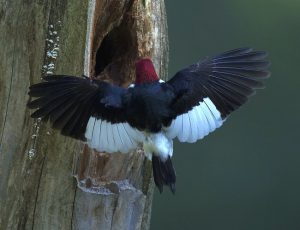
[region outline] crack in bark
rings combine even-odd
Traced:
[[[112,211],[111,224],[110,229],[112,229],[114,220],[115,213],[117,206],[119,198],[119,196],[118,196],[114,203],[113,210]]]
[[[35,199],[34,206],[33,215],[32,226],[32,230],[34,230],[35,215],[38,198],[39,190],[41,182],[41,179],[43,174],[44,164],[46,156],[47,155],[45,155],[42,161],[42,165],[41,167],[40,174],[38,182],[38,186],[37,187]]]
[[[46,157],[47,155],[45,154],[42,160],[42,164],[41,167],[38,181],[37,186],[35,198],[34,205],[33,213],[32,218],[32,224],[31,229],[34,230],[35,222],[35,217],[38,200],[39,195],[39,191],[41,183],[43,173]],[[38,142],[38,136],[36,136],[36,137],[33,141],[33,143],[31,143],[34,149],[36,149],[36,146]],[[50,12],[47,16],[47,20],[46,21],[48,25],[47,33],[48,35],[49,29]],[[47,55],[45,51],[44,57],[43,66],[45,65]],[[47,42],[45,41],[44,47],[45,45],[45,49],[47,52]],[[40,129],[39,128],[38,126],[41,124],[38,124],[38,120],[34,121],[37,122],[37,126],[36,129]],[[50,0],[50,6],[49,4],[50,10],[52,7],[52,3]],[[34,132],[32,133],[35,133],[35,129]]]
[[[0,155],[1,153],[2,145],[4,133],[6,125],[6,120],[8,113],[9,101],[10,103],[11,95],[12,85],[14,73],[15,61],[15,56],[16,44],[15,46],[16,40],[16,36],[14,40],[13,57],[11,69],[10,85],[9,88],[8,99],[6,104],[6,108],[4,117],[4,121],[1,135],[0,142]],[[21,8],[19,8],[19,10],[17,14],[17,18],[21,17],[20,16]],[[18,19],[17,21],[19,21]]]
[[[74,213],[75,211],[74,210],[76,201],[76,197],[78,188],[79,187],[75,186],[74,197],[72,204],[72,211],[71,222],[70,229],[72,230],[73,228]]]
[[[13,70],[14,66],[14,62],[15,56],[13,56],[12,75],[11,73],[10,84],[9,88],[8,99],[6,105],[4,120],[1,136],[0,143],[0,152],[1,154],[2,144],[3,140],[4,132],[6,125],[6,120],[8,112],[8,108],[10,100],[11,91],[12,87],[12,81],[14,72]],[[15,52],[15,46],[14,48],[14,54]]]

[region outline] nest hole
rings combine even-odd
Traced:
[[[133,23],[130,23],[130,21],[124,19],[120,25],[114,28],[105,36],[100,45],[96,53],[95,59],[95,63],[94,72],[97,78],[109,80],[119,85],[123,85],[127,83],[132,81],[133,77],[133,73],[132,72],[137,55],[137,41],[136,36],[132,33]]]

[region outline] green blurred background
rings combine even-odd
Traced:
[[[300,111],[299,94],[300,78],[299,74],[300,60],[300,0],[294,0],[197,0],[190,1],[166,0],[169,30],[170,52],[169,73],[171,77],[177,70],[206,56],[216,54],[234,48],[249,46],[270,52],[272,77],[266,82],[267,88],[259,92],[243,107],[234,113],[221,128],[195,144],[184,144],[176,142],[174,159],[177,175],[177,191],[175,197],[166,189],[161,196],[156,190],[151,226],[152,230],[168,229],[241,230],[300,230],[300,154],[299,145]]]

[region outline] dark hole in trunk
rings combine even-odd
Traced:
[[[101,76],[101,78],[108,78],[117,84],[123,84],[128,81],[128,79],[133,78],[128,76],[132,73],[133,64],[137,55],[136,36],[133,35],[131,31],[133,24],[128,19],[124,19],[120,26],[114,28],[106,35],[102,41],[100,46],[96,53],[95,72],[95,76],[99,76],[104,72],[109,76]]]

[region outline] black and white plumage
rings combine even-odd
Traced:
[[[267,53],[260,51],[254,51],[250,48],[242,48],[223,53],[212,58],[208,58],[179,71],[167,82],[160,82],[150,59],[142,59],[136,62],[136,79],[135,84],[126,89],[103,81],[62,75],[44,77],[45,82],[40,83],[30,86],[29,96],[38,98],[28,104],[29,109],[37,109],[31,116],[35,118],[41,117],[45,121],[49,120],[53,127],[60,130],[63,135],[86,141],[90,147],[98,151],[111,153],[116,152],[128,153],[139,146],[143,146],[145,153],[153,162],[154,181],[161,192],[164,185],[168,185],[174,193],[176,177],[171,160],[173,153],[173,139],[177,137],[180,142],[195,142],[221,126],[230,113],[238,108],[247,101],[250,96],[254,94],[256,89],[263,88],[263,80],[271,75],[267,70],[269,63],[266,59]]]

